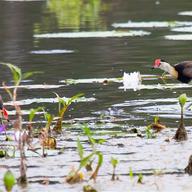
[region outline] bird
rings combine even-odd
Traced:
[[[163,59],[157,58],[159,59],[155,59],[152,69],[159,68],[170,74],[172,77],[178,80],[183,83],[189,83],[192,79],[192,61],[185,61],[178,63],[174,65],[173,66]]]

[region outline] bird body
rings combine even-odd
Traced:
[[[180,63],[178,63],[173,66],[166,62],[165,60],[161,59],[156,59],[153,65],[153,68],[159,68],[167,72],[173,77],[183,83],[189,83],[192,79],[192,61],[184,61]]]

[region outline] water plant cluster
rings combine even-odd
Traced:
[[[26,151],[29,150],[41,157],[46,158],[48,154],[47,151],[53,149],[57,149],[57,141],[60,135],[64,132],[62,124],[64,119],[65,114],[73,102],[82,97],[82,93],[77,94],[66,100],[64,99],[56,93],[54,93],[58,101],[58,112],[55,114],[49,113],[47,108],[40,106],[37,108],[30,109],[27,125],[24,126],[21,106],[17,103],[18,89],[21,81],[39,73],[38,71],[23,73],[19,67],[9,63],[1,63],[10,69],[13,79],[14,87],[11,89],[3,82],[4,89],[8,94],[12,102],[12,104],[15,110],[15,119],[9,121],[8,116],[1,109],[1,127],[6,127],[0,130],[0,133],[5,135],[5,142],[14,143],[9,145],[9,151],[7,145],[1,144],[0,155],[1,158],[16,158],[15,152],[19,151],[20,167],[19,166],[20,176],[16,179],[8,165],[3,179],[6,191],[12,191],[13,186],[17,183],[17,184],[25,188],[28,184],[27,169],[27,162]],[[81,188],[85,192],[95,192],[96,190],[89,183],[90,179],[96,182],[100,170],[104,163],[104,155],[102,151],[97,148],[106,143],[106,139],[95,137],[94,133],[87,124],[82,126],[80,135],[82,135],[86,140],[82,140],[78,136],[76,143],[76,147],[79,158],[79,164],[77,167],[73,167],[65,179],[66,182],[70,184],[78,183],[84,181],[88,182]],[[182,94],[178,99],[181,110],[181,116],[178,130],[173,138],[178,141],[183,141],[187,139],[187,133],[184,124],[184,110],[187,99],[186,94]],[[159,132],[166,128],[166,126],[160,122],[158,115],[150,125],[146,126],[145,133],[145,138],[150,139],[155,138]],[[118,159],[112,156],[109,163],[111,164],[111,180],[114,181],[119,180],[119,176],[116,172],[119,164],[120,163]],[[34,128],[33,122],[35,115],[40,112],[43,113],[43,117],[46,123],[42,125],[40,129]],[[137,175],[137,183],[143,184],[143,173],[134,174],[131,167],[129,171],[130,181]],[[190,156],[189,165],[185,168],[185,172],[192,174],[192,161]],[[13,138],[6,134],[8,127],[11,127],[13,131]],[[88,146],[89,150],[85,150],[84,145]],[[12,152],[10,155],[10,146]],[[64,151],[60,150],[60,154]],[[36,143],[34,146],[34,139]]]

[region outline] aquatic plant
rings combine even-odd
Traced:
[[[134,175],[131,167],[129,169],[129,175],[130,179],[133,179]]]
[[[84,124],[82,128],[83,132],[84,135],[88,137],[88,140],[91,146],[93,151],[96,150],[96,145],[99,144],[104,144],[102,143],[106,142],[106,140],[102,138],[98,139],[96,139],[93,137],[93,133],[90,128],[89,128],[87,124]]]
[[[94,172],[92,174],[90,178],[91,180],[92,178],[95,182],[98,175],[99,170],[103,163],[103,156],[102,152],[98,151],[95,151],[94,154],[95,155],[98,157],[97,165]]]
[[[92,153],[89,155],[85,157],[84,156],[84,150],[83,146],[80,141],[78,137],[77,139],[77,151],[80,159],[80,163],[78,169],[74,169],[74,168],[71,170],[66,178],[66,182],[70,183],[71,184],[79,182],[83,180],[84,176],[82,172],[81,173],[81,168],[86,167],[87,164],[90,159],[93,155]]]
[[[116,168],[119,162],[118,159],[111,157],[111,161],[110,162],[113,167],[113,171],[111,180],[113,181],[119,178],[117,177],[116,176]]]
[[[103,163],[103,156],[102,152],[97,150],[95,144],[102,143],[103,143],[103,140],[96,140],[96,139],[92,137],[92,133],[89,127],[85,126],[81,129],[83,129],[84,133],[88,138],[88,140],[90,144],[92,150],[89,154],[85,155],[84,150],[84,148],[79,139],[78,137],[77,142],[77,149],[80,160],[79,168],[71,170],[66,179],[66,181],[69,183],[75,183],[83,180],[83,174],[81,171],[82,168],[84,168],[88,171],[93,171],[92,173],[90,177],[91,180],[92,178],[95,182],[98,175],[99,170]],[[97,161],[95,169],[93,170],[92,165],[92,164],[95,160],[96,156],[97,157]]]
[[[166,128],[166,126],[160,122],[160,120],[159,116],[155,116],[153,121],[154,122],[149,125],[151,128],[152,129],[156,131],[156,132],[160,132],[161,130]]]
[[[20,107],[17,103],[17,94],[19,86],[22,80],[26,79],[30,77],[35,74],[39,73],[41,73],[36,71],[34,72],[30,72],[22,73],[21,69],[18,67],[12,64],[8,63],[1,63],[1,65],[3,65],[9,68],[12,74],[12,78],[13,80],[14,86],[13,90],[12,90],[6,86],[5,82],[3,82],[3,87],[10,97],[10,98],[12,101],[16,111],[16,116],[17,118],[13,124],[13,126],[15,130],[15,137],[17,137],[16,140],[18,141],[18,145],[20,152],[20,176],[17,182],[23,186],[25,186],[27,183],[26,168],[25,158],[25,154],[24,147],[27,142],[27,135],[26,131],[23,131],[22,128],[22,112]]]
[[[4,175],[3,179],[5,188],[7,192],[11,192],[13,187],[16,183],[16,180],[13,174],[10,170],[7,170]]]
[[[32,122],[37,112],[42,111],[45,109],[42,107],[36,107],[38,108],[34,108],[30,109],[29,118],[29,123],[33,123]]]
[[[83,167],[85,167],[86,168],[89,163],[90,165],[90,161],[92,165],[92,163],[95,156],[99,157],[98,158],[97,165],[90,178],[91,179],[97,180],[96,179],[99,170],[102,165],[103,161],[103,154],[99,151],[97,151],[92,145],[93,149],[92,147],[92,152],[88,155],[84,157],[83,154],[84,156],[84,151],[83,146],[78,138],[77,145],[78,151],[80,158],[80,163],[79,167],[78,171],[79,170]],[[91,169],[92,171],[92,168]]]
[[[143,177],[142,173],[139,173],[137,183],[143,184]]]
[[[73,184],[78,183],[82,181],[83,181],[84,177],[83,173],[79,170],[77,170],[73,168],[69,173],[66,178],[66,182],[70,184]]]
[[[46,123],[45,127],[40,130],[39,137],[40,143],[42,147],[42,156],[45,157],[48,155],[45,153],[45,149],[56,149],[57,141],[56,143],[56,138],[51,135],[52,131],[51,127],[50,127],[53,120],[54,116],[49,113],[44,111],[44,110],[43,108],[44,113],[44,117],[46,121]]]
[[[154,137],[152,130],[150,125],[146,127],[145,130],[145,134],[148,140],[149,139],[150,139]]]
[[[84,95],[83,93],[79,93],[66,100],[66,99],[61,98],[57,93],[54,94],[57,96],[58,102],[58,118],[56,123],[53,129],[55,132],[60,133],[62,132],[62,123],[65,113],[69,107],[72,103],[73,102],[75,101]]]
[[[91,185],[86,185],[84,186],[83,187],[83,192],[97,192],[96,188],[95,190]]]
[[[106,142],[106,140],[101,138],[100,139],[96,139],[93,137],[93,133],[89,127],[87,126],[89,125],[84,124],[84,126],[82,128],[84,135],[88,137],[88,141],[91,146],[93,152],[96,152],[97,151],[96,146],[96,145],[100,144],[104,144],[102,143]],[[87,164],[85,168],[86,168],[87,171],[92,171],[92,165],[93,161],[94,160],[90,159]]]
[[[184,124],[184,107],[187,101],[187,97],[186,94],[181,94],[178,99],[179,100],[179,104],[181,109],[181,115],[180,119],[179,128],[178,128],[174,137],[175,140],[180,141],[187,140],[187,134]]]

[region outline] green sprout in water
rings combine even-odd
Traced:
[[[32,122],[37,112],[42,111],[45,109],[43,107],[39,107],[37,108],[33,109],[35,108],[30,109],[29,118],[29,123],[33,123]]]
[[[96,188],[95,190],[91,185],[86,185],[84,186],[83,187],[83,192],[97,192]]]
[[[65,113],[71,104],[84,95],[85,94],[80,93],[73,96],[67,100],[62,98],[56,93],[54,94],[57,96],[58,102],[58,119],[53,129],[56,133],[61,133],[62,131],[62,123]]]
[[[110,162],[113,167],[113,172],[111,180],[113,181],[117,179],[119,178],[117,177],[116,176],[116,171],[115,173],[116,169],[116,168],[119,162],[118,159],[112,157]]]
[[[46,110],[43,109],[44,113],[44,117],[46,121],[46,123],[45,127],[41,129],[39,136],[40,142],[42,146],[42,156],[45,157],[46,157],[45,149],[56,149],[57,142],[56,141],[55,137],[52,136],[51,124],[53,120],[54,116],[49,113],[44,111]]]
[[[29,117],[29,121],[27,127],[28,133],[28,137],[27,142],[30,148],[33,149],[32,145],[31,144],[33,140],[33,128],[32,123],[35,116],[38,111],[42,111],[44,110],[43,107],[39,107],[34,109],[32,109],[34,108],[30,109]]]
[[[151,139],[156,137],[155,136],[152,130],[150,125],[149,125],[145,128],[145,132],[147,139]]]
[[[84,157],[83,154],[84,156],[84,150],[82,145],[79,139],[78,138],[77,145],[78,151],[80,158],[80,163],[79,167],[78,171],[79,170],[83,167],[85,167],[86,169],[87,164],[88,164],[93,161],[93,159],[96,155],[98,158],[98,160],[97,165],[90,178],[91,179],[97,180],[96,179],[99,170],[102,165],[103,161],[103,154],[101,152],[94,149],[90,154]]]
[[[175,140],[180,141],[187,140],[187,134],[184,124],[184,107],[187,101],[187,97],[186,94],[181,94],[178,99],[179,101],[180,106],[181,110],[181,114],[179,128],[178,128],[174,137]]]
[[[11,192],[13,187],[16,183],[16,180],[13,174],[10,170],[7,170],[5,174],[4,175],[4,179],[3,177],[4,182],[4,186],[5,186],[7,192]]]
[[[142,173],[139,173],[137,183],[143,184],[143,177]]]
[[[148,126],[156,132],[160,132],[161,130],[166,128],[166,126],[160,122],[160,120],[159,116],[155,116],[153,120],[153,123],[152,123]]]
[[[91,144],[92,150],[96,150],[96,145],[99,144],[104,144],[102,143],[106,142],[106,140],[101,138],[100,139],[96,139],[93,137],[93,133],[94,134],[88,126],[88,125],[85,124],[82,128],[84,135],[86,135],[88,138],[89,143]]]
[[[97,162],[95,170],[93,171],[90,177],[91,180],[92,178],[95,182],[98,175],[99,170],[103,163],[103,156],[102,152],[98,151],[95,147],[95,143],[100,142],[95,140],[96,139],[92,138],[92,133],[88,127],[86,127],[85,132],[85,133],[88,137],[88,139],[91,145],[92,150],[90,154],[86,155],[85,154],[83,146],[78,137],[77,142],[77,149],[80,159],[80,163],[78,169],[72,170],[69,174],[66,179],[67,182],[73,184],[71,183],[76,183],[82,181],[83,177],[83,175],[81,171],[82,168],[85,168],[87,171],[91,171],[93,170],[91,166],[92,163],[95,159],[97,156]],[[88,166],[90,167],[89,170],[88,170]]]
[[[132,168],[130,166],[129,171],[129,175],[130,179],[133,179],[134,176]]]

